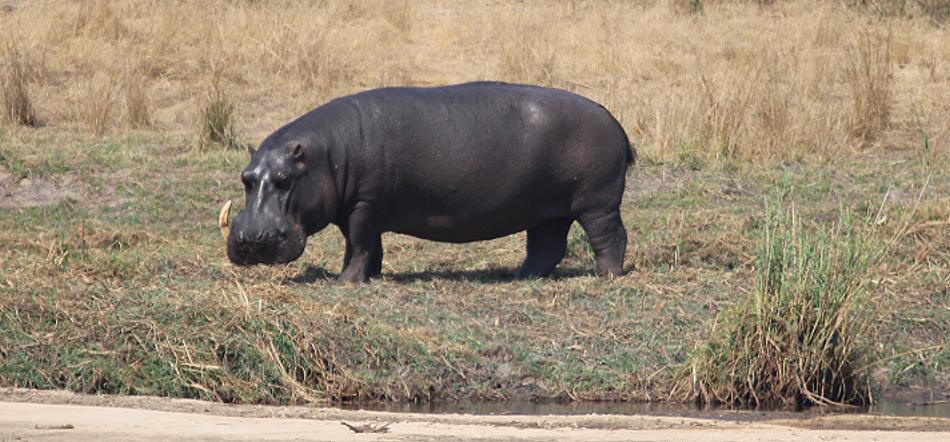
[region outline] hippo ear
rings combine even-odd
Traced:
[[[293,145],[290,149],[290,155],[291,159],[295,162],[300,163],[304,161],[304,152],[301,144],[298,143]]]
[[[249,145],[247,145],[246,148],[249,155],[249,156],[253,156],[256,151],[254,148]]]

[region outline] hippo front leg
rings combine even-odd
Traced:
[[[339,282],[352,283],[366,282],[371,277],[376,276],[381,272],[382,250],[380,233],[373,229],[369,220],[368,207],[359,203],[349,217],[346,225],[341,227],[346,243],[346,249],[343,269],[339,277]]]

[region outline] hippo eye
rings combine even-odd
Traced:
[[[244,185],[246,191],[251,191],[253,187],[254,181],[254,177],[252,173],[246,172],[241,173],[241,180]]]
[[[273,177],[272,181],[276,187],[282,188],[286,188],[289,183],[289,177],[287,173],[283,172],[279,172]]]

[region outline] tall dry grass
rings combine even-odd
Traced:
[[[148,84],[144,75],[137,70],[132,69],[128,72],[124,80],[124,97],[125,109],[124,118],[129,128],[134,129],[142,129],[151,126],[152,120],[148,92]]]
[[[125,127],[151,126],[158,130],[192,132],[198,126],[208,85],[216,74],[234,90],[231,96],[249,140],[259,139],[286,121],[334,97],[373,87],[402,84],[438,85],[485,78],[568,88],[605,104],[621,121],[647,161],[698,165],[720,161],[768,161],[808,157],[829,158],[870,146],[907,148],[918,145],[913,108],[932,116],[934,134],[944,134],[950,123],[950,73],[949,30],[934,24],[940,14],[923,2],[910,2],[900,11],[878,7],[885,2],[763,1],[553,1],[499,2],[351,0],[325,3],[282,0],[157,3],[145,0],[29,2],[0,17],[0,28],[12,30],[0,39],[44,52],[42,77],[23,82],[35,108],[57,126],[77,125],[93,132],[117,126],[121,95],[125,93]],[[99,76],[124,79],[125,60],[137,60],[137,84],[98,89],[114,103],[104,124],[94,123],[65,107]],[[946,135],[928,139],[934,152],[948,151]],[[103,114],[103,105],[84,113]],[[131,108],[148,109],[136,117]]]
[[[116,78],[109,73],[99,72],[90,79],[82,83],[83,87],[79,95],[74,98],[73,106],[76,112],[76,119],[80,122],[92,133],[97,136],[103,136],[112,124],[114,119],[117,95],[116,86]]]
[[[2,67],[0,71],[0,97],[3,108],[3,114],[11,123],[32,126],[39,126],[39,120],[36,114],[30,94],[31,84],[30,85],[31,69],[30,63],[16,43],[10,43],[5,49]]]
[[[856,38],[848,54],[848,61],[844,70],[845,77],[850,89],[852,106],[848,124],[853,135],[864,142],[871,142],[879,134],[886,130],[890,124],[893,94],[893,67],[891,60],[889,35],[883,39],[869,34],[862,34]]]

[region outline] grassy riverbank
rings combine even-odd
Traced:
[[[684,398],[684,368],[723,326],[718,313],[745,305],[761,281],[757,247],[769,222],[766,204],[792,208],[804,232],[827,231],[847,214],[871,247],[887,251],[860,279],[872,387],[950,386],[950,157],[950,54],[939,14],[880,14],[823,2],[786,2],[770,6],[730,2],[708,3],[700,12],[673,2],[643,5],[615,2],[460,3],[336,2],[330,7],[292,2],[215,2],[148,9],[145,2],[14,2],[0,13],[4,109],[14,109],[0,125],[0,385],[81,391],[194,397],[232,402],[267,403],[380,398],[399,400],[546,398],[663,400]],[[589,248],[575,225],[568,255],[552,280],[512,281],[524,250],[524,236],[453,246],[386,234],[383,280],[350,288],[334,282],[344,251],[339,232],[328,230],[312,237],[303,258],[287,266],[239,270],[227,263],[215,216],[223,200],[243,201],[237,174],[248,160],[245,152],[216,145],[208,127],[217,127],[224,144],[254,143],[281,123],[338,94],[389,84],[439,84],[486,78],[555,85],[601,100],[622,121],[643,160],[630,172],[622,216],[631,236],[627,275],[611,280],[594,278]]]

